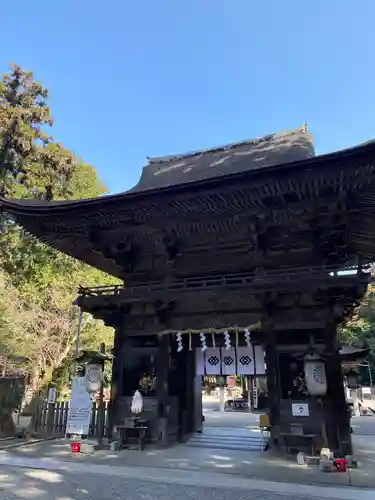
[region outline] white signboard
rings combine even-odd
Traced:
[[[85,386],[85,377],[74,377],[72,383],[72,389],[69,406],[66,430],[66,434],[70,434],[87,435],[89,432],[89,427],[91,418],[92,402],[91,398]]]
[[[309,405],[305,403],[292,403],[292,415],[298,417],[308,417],[309,415]]]
[[[66,434],[75,435],[89,435],[89,430],[91,415],[91,408],[79,408],[69,407],[67,423],[66,430]]]
[[[50,404],[54,404],[56,402],[56,398],[57,394],[56,388],[51,388],[48,390],[48,394],[47,403]]]

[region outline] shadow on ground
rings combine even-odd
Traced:
[[[0,461],[10,457],[26,458],[47,461],[60,461],[87,464],[108,465],[120,467],[146,467],[167,469],[215,472],[240,476],[246,478],[292,483],[337,486],[375,487],[375,437],[369,438],[369,435],[375,436],[375,419],[354,419],[353,424],[356,433],[364,430],[365,435],[353,434],[353,441],[356,458],[359,462],[359,468],[351,471],[350,475],[345,473],[325,473],[318,471],[316,467],[298,466],[295,459],[286,460],[275,455],[270,452],[200,448],[193,448],[179,443],[167,449],[146,448],[143,452],[135,450],[123,450],[116,452],[101,450],[92,455],[72,454],[69,441],[63,440],[48,441],[33,443],[17,448],[0,451]],[[255,426],[259,417],[245,415],[239,416],[228,414],[221,417],[210,417],[207,424],[211,427],[226,422],[238,428],[247,424],[249,431]]]
[[[167,449],[146,449],[142,452],[135,450],[123,450],[116,452],[101,450],[92,455],[72,454],[70,448],[70,443],[64,440],[52,441],[33,444],[19,448],[0,452],[0,457],[5,454],[14,456],[46,461],[65,461],[78,463],[112,465],[119,467],[148,467],[168,469],[216,472],[235,475],[248,478],[303,484],[316,484],[334,486],[346,486],[350,484],[357,487],[375,487],[375,443],[371,446],[366,438],[359,436],[354,439],[357,451],[356,455],[360,463],[360,468],[351,471],[351,476],[345,473],[326,473],[320,472],[314,467],[298,466],[295,459],[286,460],[278,457],[268,452],[249,452],[233,450],[217,450],[188,448],[184,444],[179,444]]]

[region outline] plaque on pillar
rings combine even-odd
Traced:
[[[309,417],[310,414],[309,409],[309,405],[306,403],[292,403],[292,415],[296,417]]]

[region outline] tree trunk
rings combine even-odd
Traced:
[[[1,409],[0,412],[0,436],[3,437],[7,437],[14,436],[15,432],[15,426],[12,417],[12,412],[10,411],[6,411],[9,409]]]
[[[38,410],[40,403],[43,399],[44,392],[42,388],[46,386],[47,380],[39,378],[39,370],[33,373],[31,377],[30,382],[25,389],[25,393],[22,405],[22,412],[29,415],[34,416]]]

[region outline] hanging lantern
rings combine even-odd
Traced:
[[[305,381],[308,394],[315,396],[325,396],[327,392],[327,383],[325,363],[319,355],[312,353],[308,353],[304,358],[304,367]]]
[[[91,363],[86,365],[85,371],[84,384],[88,392],[91,393],[97,392],[100,388],[104,378],[103,370],[102,366],[98,363]]]

